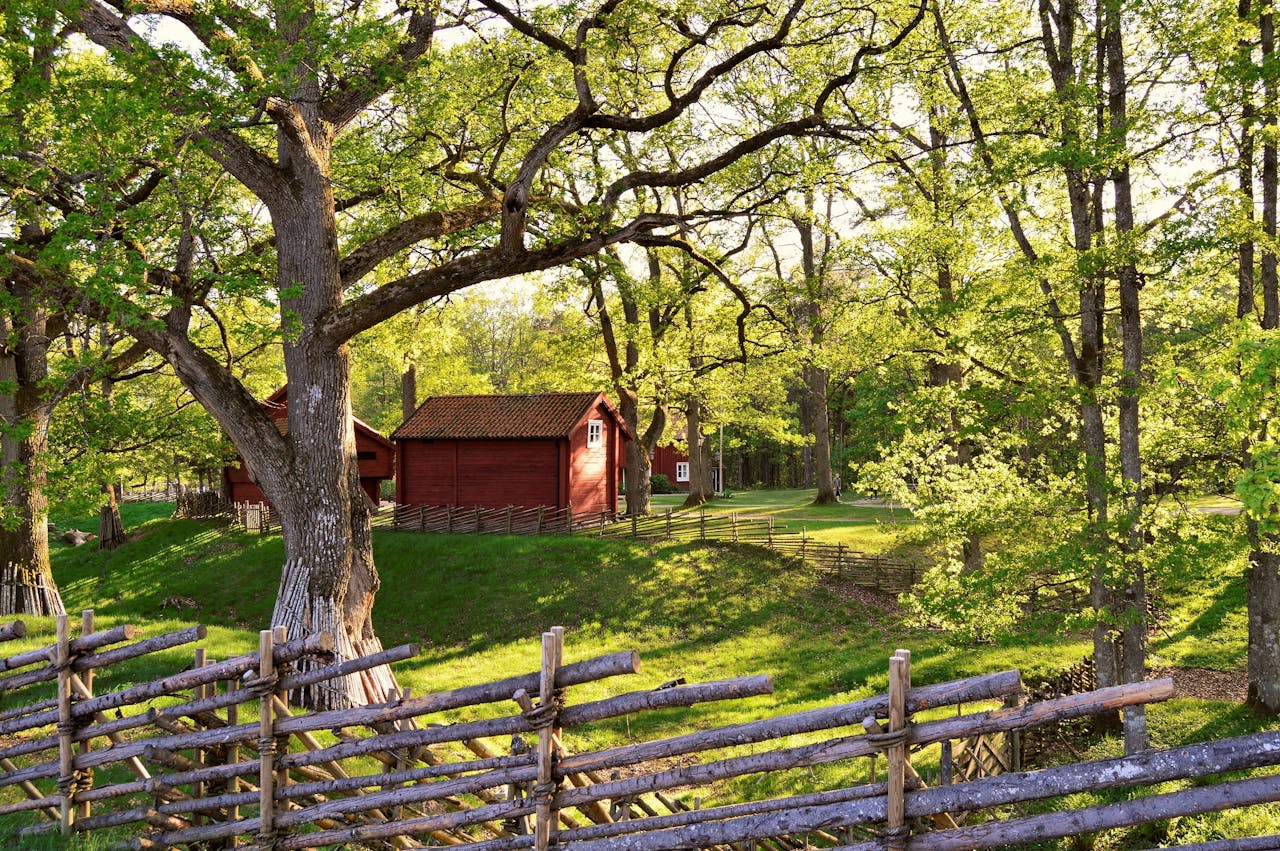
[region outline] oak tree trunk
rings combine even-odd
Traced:
[[[700,400],[691,396],[686,407],[686,419],[689,465],[689,493],[683,504],[687,507],[694,507],[705,504],[712,498],[710,482],[710,467],[702,430]]]
[[[125,542],[125,537],[115,484],[108,484],[103,487],[105,502],[100,511],[98,537],[99,548],[103,550],[113,550]]]
[[[0,378],[13,392],[0,396],[0,420],[11,425],[0,432],[0,474],[7,522],[0,524],[0,615],[52,615],[66,612],[53,578],[49,558],[48,531],[48,502],[45,494],[48,421],[48,400],[44,398],[44,383],[48,376],[48,346],[45,311],[38,306],[28,281],[13,281],[13,294],[18,306],[0,322],[6,337],[16,338],[16,343],[0,353]]]

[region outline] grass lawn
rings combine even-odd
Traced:
[[[846,492],[838,504],[815,506],[816,489],[805,489],[745,490],[732,492],[731,498],[714,500],[701,507],[709,513],[737,513],[744,516],[772,516],[790,532],[801,533],[821,542],[846,544],[856,550],[871,554],[891,554],[909,558],[913,553],[901,550],[895,534],[902,528],[914,522],[910,512],[902,507],[885,507]],[[655,494],[651,499],[652,511],[696,512],[700,509],[683,509],[685,494]]]
[[[568,662],[621,649],[639,650],[644,666],[641,675],[573,690],[573,702],[656,685],[682,676],[691,682],[763,673],[775,675],[775,694],[746,701],[642,714],[577,732],[566,744],[578,751],[815,707],[885,691],[888,656],[899,646],[913,650],[913,680],[921,684],[1018,667],[1030,681],[1071,664],[1090,652],[1086,636],[1028,622],[1021,634],[999,643],[960,647],[943,633],[910,627],[884,609],[852,600],[808,571],[762,550],[559,537],[444,536],[377,531],[374,550],[383,581],[373,616],[384,645],[421,642],[423,654],[396,667],[400,683],[419,694],[536,670],[539,633],[551,625],[565,625]],[[168,505],[130,504],[123,509],[131,541],[113,553],[54,544],[55,575],[69,610],[93,607],[102,626],[134,622],[149,635],[199,622],[209,626],[208,654],[219,659],[256,649],[256,631],[269,621],[284,552],[280,537],[237,534],[207,522],[167,520]],[[1153,651],[1164,664],[1243,665],[1243,582],[1238,563],[1219,556],[1233,539],[1232,517],[1211,517],[1205,522],[1218,531],[1188,549],[1184,559],[1199,570],[1164,586],[1165,632],[1153,636]],[[794,517],[820,531],[893,545],[885,510],[846,505],[817,508],[805,505],[805,492],[747,492],[710,508]],[[1177,699],[1150,712],[1157,747],[1262,728],[1235,703]],[[184,648],[114,669],[99,679],[101,691],[189,665],[191,649]],[[784,793],[800,777],[750,778],[715,790],[718,795]],[[1224,815],[1189,821],[1196,831],[1245,836],[1259,824]],[[53,628],[50,620],[28,619],[31,646],[49,641]],[[1094,848],[1147,847],[1100,838]],[[54,518],[61,528],[77,524],[77,518]],[[820,782],[845,781],[823,769]],[[1280,816],[1265,823],[1280,831]]]

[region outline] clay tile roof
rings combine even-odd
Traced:
[[[567,437],[601,396],[597,391],[514,395],[445,396],[428,398],[392,435],[392,439],[522,439]]]

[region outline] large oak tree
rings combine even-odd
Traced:
[[[185,385],[227,431],[281,517],[286,557],[273,623],[294,633],[328,631],[345,658],[379,647],[370,616],[379,581],[373,560],[368,507],[360,496],[350,406],[348,340],[405,309],[483,281],[551,268],[625,242],[644,241],[680,224],[676,215],[644,207],[649,188],[689,186],[782,139],[820,131],[831,122],[841,93],[918,22],[922,9],[909,2],[870,10],[793,1],[783,6],[723,1],[690,11],[682,4],[545,5],[532,12],[491,0],[445,8],[426,1],[396,5],[281,0],[266,4],[167,0],[59,0],[59,11],[109,54],[123,74],[149,79],[197,149],[218,163],[264,209],[271,228],[256,249],[274,254],[274,282],[290,401],[287,435],[280,432],[221,359],[198,344],[190,332],[195,314],[216,311],[221,280],[215,262],[153,277],[151,293],[103,293],[136,338],[164,356]],[[766,125],[726,122],[724,105],[758,66],[814,49],[829,51],[832,76],[811,91],[777,93],[786,116]],[[383,699],[394,685],[388,671],[301,696],[316,707]],[[583,138],[628,135],[635,150],[662,149],[629,169],[579,155]],[[582,170],[614,174],[583,205],[547,174],[564,174]],[[161,19],[193,36],[181,49],[148,41],[146,27]],[[445,27],[470,34],[452,49],[436,42]],[[683,155],[673,167],[664,153],[673,135]],[[224,248],[208,242],[196,256],[217,255]]]

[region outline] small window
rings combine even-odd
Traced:
[[[587,448],[594,448],[602,445],[603,435],[603,424],[602,420],[591,420],[588,422],[587,437]]]
[[[356,453],[358,461],[373,460],[377,460],[377,452],[372,450],[361,450]]]
[[[689,482],[689,462],[676,462],[676,475],[675,477],[677,482]]]

